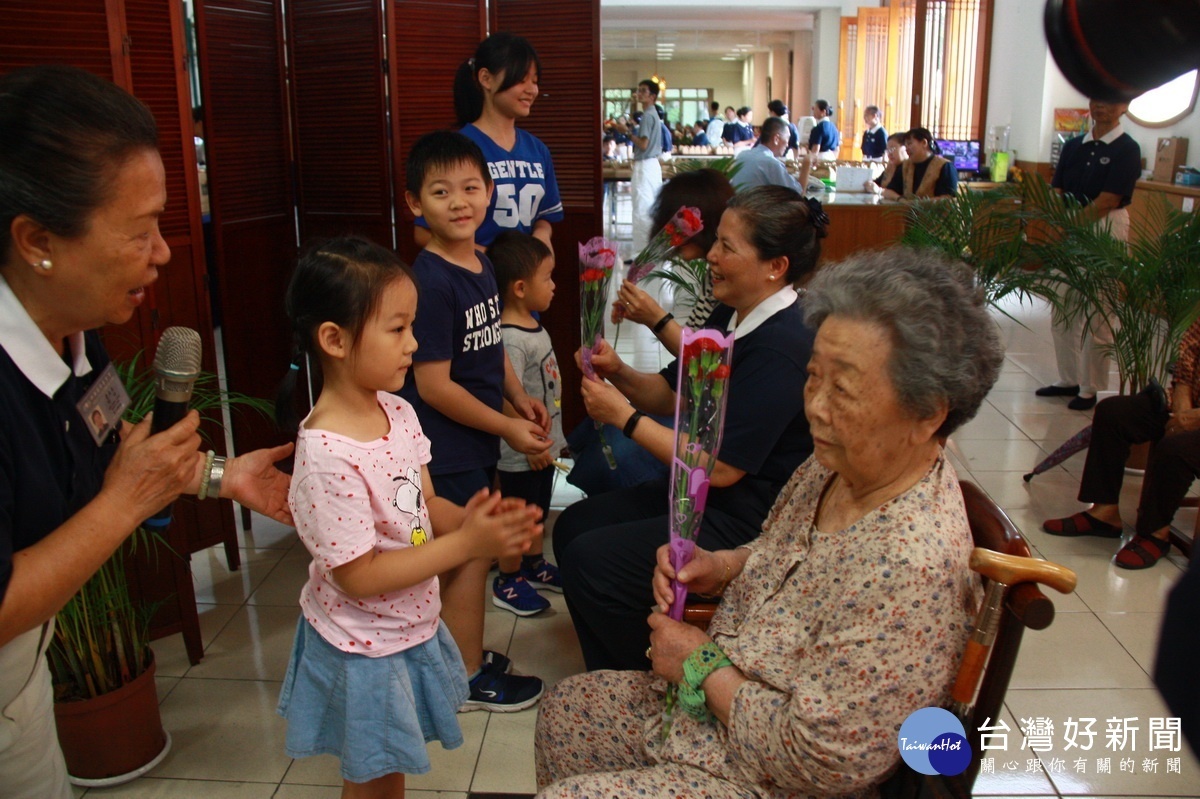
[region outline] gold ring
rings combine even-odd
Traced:
[[[648,646],[645,651],[645,656],[648,660],[652,660],[652,647]]]

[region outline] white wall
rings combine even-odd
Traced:
[[[1042,26],[1043,0],[1004,0],[997,9],[994,20],[986,127],[1011,124],[1010,149],[1015,149],[1022,160],[1049,162],[1053,129],[1053,112],[1055,108],[1087,108],[1087,98],[1071,86],[1062,75],[1046,47]],[[1189,138],[1189,162],[1200,163],[1200,111],[1194,111],[1183,120],[1166,128],[1153,129],[1140,126],[1128,119],[1123,120],[1123,127],[1139,144],[1149,165],[1159,137],[1180,136]]]
[[[671,61],[658,61],[657,66],[653,60],[637,61],[604,60],[601,66],[603,88],[633,89],[639,81],[656,74],[665,79],[669,88],[713,88],[714,99],[724,107],[728,105],[737,108],[750,103],[751,98],[746,95],[748,87],[743,84],[743,67],[741,61],[671,59]]]

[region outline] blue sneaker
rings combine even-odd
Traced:
[[[522,565],[521,574],[530,585],[536,589],[547,590],[558,593],[563,593],[562,582],[559,570],[555,565],[542,558],[537,563],[531,566]]]
[[[505,674],[495,670],[484,669],[469,683],[470,695],[459,712],[483,710],[493,712],[516,712],[532,706],[540,700],[544,689],[542,680],[536,677]]]
[[[535,615],[549,608],[550,602],[537,593],[536,589],[522,576],[519,574],[513,577],[507,577],[500,575],[493,579],[493,597],[492,601],[495,606],[509,611],[523,617]]]

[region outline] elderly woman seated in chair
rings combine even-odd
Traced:
[[[806,322],[817,330],[804,399],[816,449],[778,496],[760,538],[735,550],[697,552],[677,576],[692,592],[724,596],[707,633],[657,612],[650,615],[652,673],[600,671],[563,680],[542,703],[536,735],[537,776],[542,797],[627,796],[841,796],[871,793],[898,764],[897,730],[912,711],[945,703],[979,601],[980,585],[967,566],[972,540],[955,471],[942,452],[944,438],[974,415],[999,373],[1003,349],[968,268],[931,254],[895,249],[853,258],[817,274],[805,300]],[[653,587],[661,612],[669,609],[673,572],[664,546],[659,552]],[[665,738],[662,717],[666,681],[679,685],[679,702]]]

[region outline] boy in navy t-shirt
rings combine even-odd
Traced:
[[[413,326],[419,349],[413,354],[412,377],[399,393],[414,406],[433,451],[429,469],[435,494],[463,506],[481,490],[491,488],[500,454],[501,437],[516,451],[536,455],[549,449],[550,418],[544,405],[528,396],[505,356],[500,328],[500,303],[494,271],[487,257],[476,249],[475,235],[488,210],[492,187],[487,163],[478,145],[458,132],[440,131],[425,135],[415,143],[408,157],[406,199],[413,213],[426,219],[432,238],[412,264],[419,287],[418,311]],[[507,675],[482,654],[482,603],[471,598],[482,597],[486,570],[466,576],[464,567],[442,576],[443,616],[458,644],[471,682],[471,697],[464,709],[499,709],[526,701],[531,690],[541,691],[541,680]],[[506,416],[501,408],[507,398],[519,416]]]

